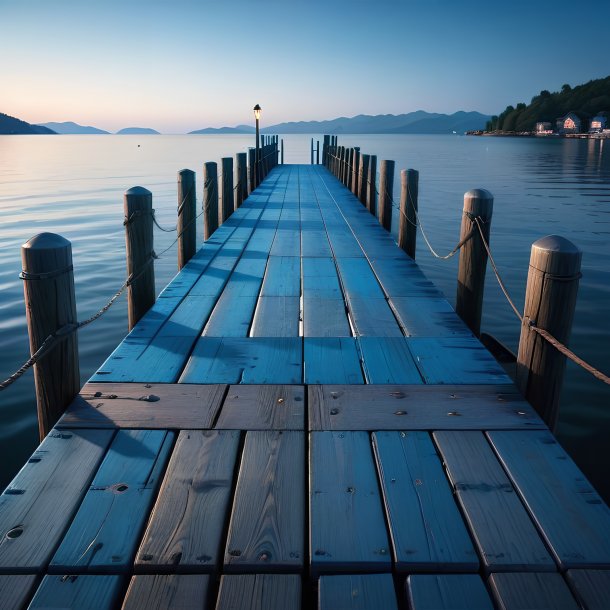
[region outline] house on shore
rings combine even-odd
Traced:
[[[537,122],[535,127],[535,131],[536,135],[550,135],[554,133],[553,126],[551,122]]]
[[[599,114],[592,118],[590,124],[589,133],[600,133],[606,129],[607,123],[607,116],[604,114]]]
[[[560,134],[581,133],[582,129],[582,120],[575,112],[570,112],[562,118],[557,119],[556,124],[557,132]]]

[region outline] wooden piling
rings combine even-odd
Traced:
[[[135,186],[124,193],[124,207],[126,236],[127,278],[133,278],[127,289],[128,305],[128,322],[130,331],[144,314],[148,311],[155,301],[155,286],[154,269],[152,193],[143,187]]]
[[[461,226],[460,241],[464,240],[472,231],[472,237],[461,247],[459,256],[458,279],[456,301],[456,312],[476,336],[480,335],[485,274],[488,256],[479,231],[473,219],[478,218],[485,241],[489,244],[491,222],[493,209],[493,196],[489,191],[482,189],[474,189],[464,194],[464,206]]]
[[[377,155],[370,155],[367,182],[367,187],[366,208],[374,215],[376,215],[376,184],[377,162]]]
[[[280,157],[282,166],[284,163],[284,141],[285,140],[281,139],[281,150]]]
[[[398,245],[402,249],[413,259],[415,259],[416,249],[417,227],[418,193],[418,183],[419,175],[418,171],[411,169],[401,170],[401,192],[399,222],[398,241]]]
[[[218,202],[218,183],[217,162],[206,162],[204,165],[204,192],[203,196],[204,218],[204,240],[208,240],[209,238],[219,226],[218,221],[219,217]]]
[[[310,149],[310,164],[314,165],[314,140],[312,136],[311,140]]]
[[[358,197],[358,174],[360,162],[360,148],[355,146],[352,159],[352,169],[350,183],[350,189],[355,196]]]
[[[178,215],[177,224],[178,246],[178,268],[181,270],[195,253],[196,249],[196,197],[195,174],[192,170],[184,169],[178,172]]]
[[[247,197],[248,195],[247,159],[247,152],[236,153],[236,167],[237,185],[235,191],[235,209],[239,208]]]
[[[328,150],[330,143],[330,136],[328,135],[324,135],[323,138],[323,142],[322,161],[323,165],[328,168]]]
[[[77,334],[73,329],[77,322],[71,246],[70,242],[61,236],[50,233],[42,233],[33,237],[22,246],[22,256],[25,304],[31,353],[36,353],[47,337],[59,331],[62,339],[34,365],[34,371],[40,440],[45,437],[80,390],[80,378]]]
[[[248,151],[248,167],[249,189],[250,194],[256,187],[256,149],[250,148]]]
[[[358,183],[358,198],[365,207],[367,202],[368,180],[369,164],[370,156],[369,154],[362,154],[360,160]]]
[[[234,210],[233,177],[233,161],[232,157],[225,157],[221,159],[222,167],[221,207],[221,213],[219,221],[220,224],[224,223],[230,216]]]
[[[550,235],[538,240],[532,245],[517,362],[516,381],[521,392],[551,429],[555,428],[559,413],[559,401],[565,366],[565,356],[538,333],[530,328],[530,323],[548,332],[556,339],[565,345],[569,342],[579,283],[582,253],[571,241],[556,235]]]
[[[320,163],[320,142],[318,139],[316,149],[316,164],[319,165]]]
[[[379,222],[387,231],[391,231],[392,212],[393,190],[395,161],[391,160],[381,160],[380,167],[379,198],[378,203]]]

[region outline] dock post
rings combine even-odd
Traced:
[[[550,235],[536,241],[532,246],[528,274],[523,317],[517,360],[516,381],[521,392],[551,429],[555,428],[559,413],[559,402],[566,357],[530,327],[530,323],[549,333],[565,346],[569,342],[579,283],[582,253],[571,241],[556,235]]]
[[[247,156],[246,152],[236,153],[236,169],[237,183],[235,191],[235,209],[237,209],[241,206],[248,195],[247,174]]]
[[[233,161],[232,157],[225,157],[221,159],[222,165],[222,177],[221,200],[222,202],[220,224],[224,223],[230,216],[234,210],[233,177]]]
[[[328,151],[330,136],[328,135],[324,135],[323,138],[323,142],[322,161],[323,165],[328,168]]]
[[[143,187],[137,186],[126,191],[124,195],[124,206],[126,237],[127,271],[128,278],[133,278],[127,289],[128,307],[128,322],[130,331],[155,302],[154,252],[153,247],[153,222],[152,193]]]
[[[184,169],[178,172],[178,217],[177,224],[178,246],[178,268],[182,269],[195,253],[196,249],[196,197],[195,174],[192,170]]]
[[[367,192],[367,201],[366,205],[371,214],[376,215],[376,184],[377,162],[377,155],[370,155],[369,164],[369,168],[367,180],[368,187]]]
[[[418,183],[419,175],[418,170],[408,169],[406,170],[401,170],[401,192],[399,222],[398,241],[398,246],[402,249],[413,259],[415,259],[416,251],[417,225],[418,195]]]
[[[345,170],[343,177],[343,183],[345,187],[349,188],[351,182],[351,166],[353,155],[353,148],[350,147],[346,149]]]
[[[316,164],[319,165],[320,163],[320,142],[321,141],[317,140],[316,153]]]
[[[284,141],[285,140],[281,139],[281,155],[280,157],[282,166],[284,163]]]
[[[255,190],[256,186],[256,150],[253,148],[249,148],[248,152],[249,184],[249,191],[250,193]]]
[[[368,177],[370,154],[362,154],[360,158],[359,174],[358,183],[358,198],[363,205],[366,206],[367,201],[368,181]]]
[[[218,183],[217,162],[206,162],[204,165],[204,192],[203,197],[204,219],[204,240],[208,240],[211,235],[215,232],[219,225],[218,222],[219,218],[218,209]]]
[[[310,164],[314,165],[314,146],[313,144],[314,140],[312,136],[311,140],[310,149]]]
[[[352,172],[350,182],[350,189],[354,195],[354,196],[358,197],[358,174],[360,162],[360,147],[354,147],[354,151],[352,161]]]
[[[46,436],[80,390],[80,377],[78,353],[78,340],[76,332],[61,332],[64,328],[77,324],[71,243],[61,236],[50,233],[41,233],[28,240],[21,248],[23,270],[21,277],[24,281],[24,295],[31,354],[35,354],[48,336],[59,331],[63,337],[55,347],[35,364],[34,369],[39,430],[41,440]]]
[[[485,242],[489,243],[491,222],[493,209],[493,196],[489,191],[482,189],[474,189],[465,193],[460,238],[460,242],[465,239],[472,231],[472,237],[460,248],[456,302],[456,312],[476,336],[480,335],[485,275],[488,256],[480,233],[474,219],[478,218]]]
[[[379,198],[378,203],[379,222],[387,231],[391,231],[392,212],[393,190],[395,162],[392,160],[382,160],[380,164]]]

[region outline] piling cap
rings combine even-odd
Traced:
[[[60,235],[48,232],[44,232],[34,236],[24,244],[22,246],[21,253],[23,273],[32,276],[39,274],[44,274],[55,273],[60,274],[72,269],[72,253],[71,242]]]
[[[464,194],[464,211],[476,216],[480,216],[483,220],[487,221],[491,218],[493,210],[493,196],[487,189],[472,189]]]
[[[127,196],[149,196],[153,194],[147,189],[143,187],[139,186],[134,186],[126,191],[124,195]]]
[[[63,249],[72,247],[70,241],[60,235],[48,232],[44,232],[31,237],[26,243],[22,245],[22,248],[27,249],[34,249],[38,251]]]
[[[582,251],[569,240],[557,235],[548,235],[538,240],[532,244],[530,262],[530,266],[543,272],[562,277],[578,276],[580,270],[582,255]]]

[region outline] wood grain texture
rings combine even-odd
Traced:
[[[302,260],[303,288],[303,298],[312,298],[337,299],[343,300],[343,294],[340,285],[334,260],[331,258],[304,258]]]
[[[268,261],[260,296],[293,297],[299,297],[301,293],[301,259],[297,256],[271,256]]]
[[[200,610],[205,609],[208,595],[209,575],[137,575],[132,578],[121,610],[165,610],[170,608],[182,610]]]
[[[423,384],[423,380],[418,368],[406,342],[403,337],[382,337],[362,336],[357,340],[361,350],[365,377],[368,384]]]
[[[136,572],[203,572],[215,570],[220,559],[222,533],[227,517],[240,434],[235,431],[208,431],[182,430],[179,435],[160,491],[136,557],[135,568]]]
[[[487,572],[506,571],[554,571],[556,566],[504,471],[496,458],[483,433],[473,432],[435,432],[434,436],[464,515],[480,554],[484,568]]]
[[[410,610],[493,610],[494,606],[480,576],[471,574],[449,575],[412,575],[407,578],[406,585],[406,591]]]
[[[574,570],[567,570],[566,576],[567,580],[577,600],[579,600],[582,606],[588,610],[606,610],[610,596],[610,571],[606,570]]]
[[[304,386],[288,385],[242,385],[230,387],[215,426],[216,429],[250,430],[303,430],[305,423],[305,390]]]
[[[355,297],[348,294],[347,301],[349,314],[354,326],[356,336],[391,337],[403,337],[403,334],[397,321],[385,298],[373,298]]]
[[[364,383],[360,360],[355,339],[351,337],[325,337],[321,338],[305,337],[304,342],[304,382],[308,384],[331,383],[360,384]]]
[[[301,606],[301,578],[297,575],[265,574],[248,575],[222,575],[216,610],[284,610],[299,610]]]
[[[122,576],[98,575],[84,575],[58,576],[48,575],[43,578],[42,582],[27,610],[77,609],[82,610],[113,610],[121,594]]]
[[[443,471],[441,463],[427,432],[377,432],[372,435],[373,444],[391,536],[396,569],[400,571],[428,571],[477,572],[479,561],[457,506],[452,496],[452,491]]]
[[[250,331],[250,336],[269,337],[299,337],[300,310],[300,300],[298,296],[260,296],[257,302],[252,324]]]
[[[472,333],[458,316],[446,300],[441,298],[408,296],[410,297],[393,297],[390,301],[390,305],[394,311],[406,336],[434,337],[460,336],[471,337]]]
[[[303,337],[351,337],[352,335],[345,304],[343,300],[338,298],[329,298],[305,296],[303,299]]]
[[[124,573],[129,569],[158,486],[173,442],[173,433],[161,430],[119,430],[64,538],[48,568],[49,572],[54,574],[94,572],[101,573]]]
[[[437,386],[415,385],[372,385],[356,386],[332,384],[328,385],[312,385],[308,387],[309,430],[454,430],[533,429],[546,427],[539,417],[523,399],[513,385]]]
[[[319,610],[335,610],[339,609],[350,610],[398,610],[393,580],[391,574],[366,574],[364,575],[351,575],[321,576],[319,580],[319,589],[318,604]]]
[[[419,297],[442,298],[442,294],[435,285],[426,278],[414,261],[405,255],[388,258],[384,257],[372,257],[370,263],[386,295],[392,299],[399,297]]]
[[[59,431],[52,430],[9,485],[0,497],[0,573],[23,574],[43,572],[78,507],[113,436],[111,431],[97,430]]]
[[[37,584],[38,579],[36,575],[0,575],[0,599],[3,607],[7,610],[21,610],[27,607],[27,604],[31,598]]]
[[[297,572],[302,570],[304,558],[305,455],[304,436],[303,432],[287,431],[249,431],[246,436],[229,529],[224,560],[224,572]]]
[[[58,424],[62,428],[88,427],[93,428],[140,428],[175,429],[211,428],[222,402],[227,385],[144,384],[122,384],[87,383],[74,400]]]
[[[548,431],[533,432],[489,432],[488,436],[499,458],[555,557],[562,569],[577,568],[610,568],[610,510],[565,451]]]
[[[310,552],[311,570],[312,574],[334,572],[388,572],[391,568],[391,558],[381,499],[374,466],[369,435],[363,432],[311,432],[310,438],[309,476],[310,480]]]
[[[539,610],[579,610],[580,606],[576,602],[562,576],[558,573],[499,573],[490,575],[488,582],[499,610],[526,610],[532,608]]]

